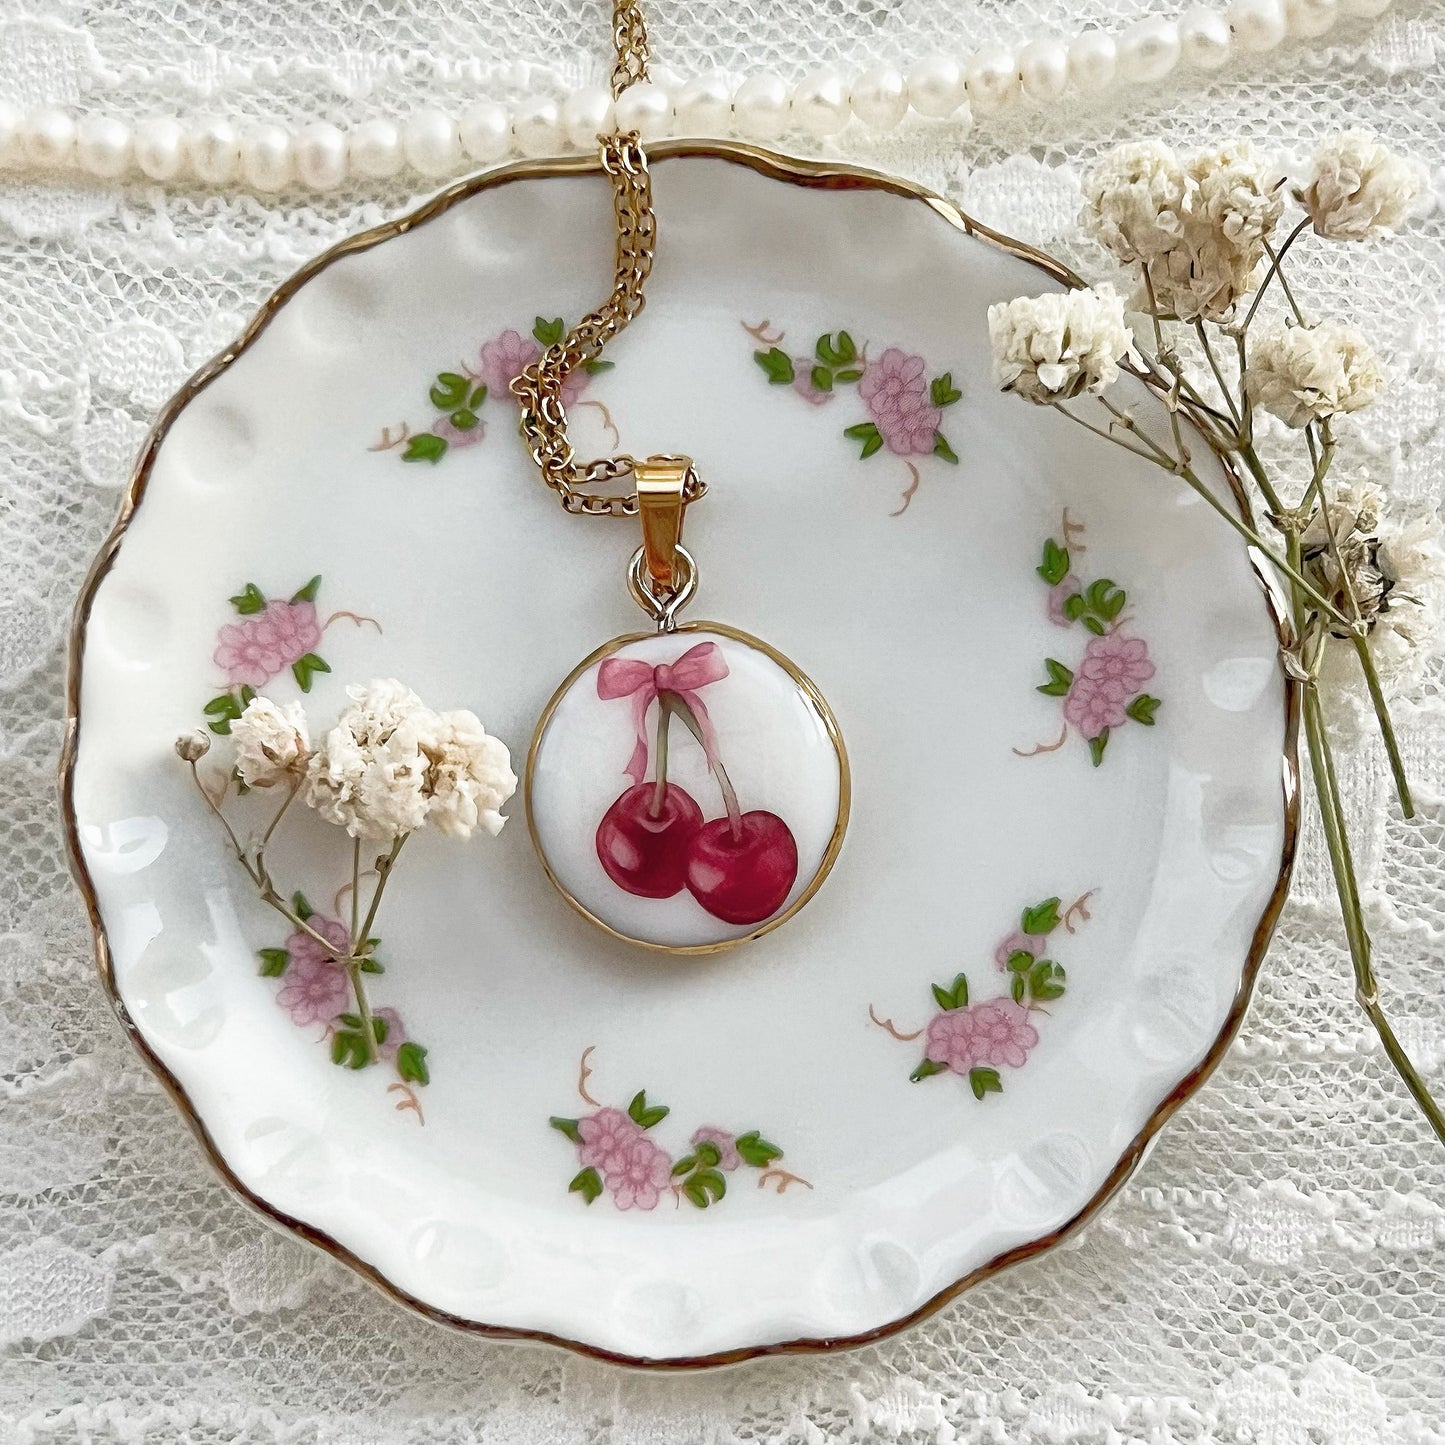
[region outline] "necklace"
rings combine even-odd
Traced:
[[[849,769],[839,727],[820,691],[794,663],[757,637],[716,622],[678,622],[699,587],[699,566],[681,541],[685,512],[708,492],[690,457],[617,455],[579,464],[567,435],[566,394],[569,376],[596,363],[605,344],[642,312],[657,232],[646,153],[636,130],[599,136],[602,169],[612,182],[617,234],[615,283],[608,298],[514,380],[522,434],[541,477],[572,517],[639,518],[642,537],[626,568],[627,589],[652,623],[652,630],[613,637],[581,661],[555,692],[537,724],[526,766],[526,809],[532,836],[547,875],[574,908],[616,937],[668,952],[697,953],[723,949],[771,930],[796,913],[819,889],[840,849],[849,811]],[[614,97],[646,79],[649,56],[644,21],[636,0],[614,0]],[[631,478],[631,491],[600,493],[585,488]]]

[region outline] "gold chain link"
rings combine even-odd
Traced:
[[[636,492],[609,494],[585,492],[578,488],[616,481],[633,473],[635,461],[626,453],[580,464],[568,438],[563,386],[572,372],[597,360],[606,344],[639,314],[645,305],[644,286],[653,264],[656,231],[647,158],[638,133],[628,132],[599,137],[601,165],[612,182],[617,236],[615,280],[610,296],[512,382],[511,389],[520,404],[520,430],[545,483],[557,492],[565,510],[576,515],[636,516],[639,504]],[[647,79],[649,54],[645,24],[637,0],[614,0],[613,35],[617,58],[612,77],[614,99],[631,84]],[[697,500],[707,488],[690,468],[683,500]]]

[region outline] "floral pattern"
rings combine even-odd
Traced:
[[[267,597],[253,581],[228,599],[237,618],[220,626],[212,660],[224,677],[225,688],[202,708],[211,731],[225,736],[261,687],[289,670],[302,692],[309,692],[316,674],[330,672],[330,665],[316,652],[327,629],[340,618],[380,628],[375,619],[340,610],[321,621],[316,604],[323,578],[318,574],[288,597]]]
[[[796,355],[783,348],[784,334],[765,321],[756,326],[743,323],[745,329],[760,345],[753,358],[772,385],[788,387],[815,408],[834,402],[844,387],[854,387],[867,417],[842,428],[845,437],[859,444],[859,456],[865,460],[884,451],[904,461],[911,478],[895,516],[906,510],[922,476],[913,458],[934,457],[955,465],[960,460],[942,430],[945,409],[962,398],[949,371],[931,376],[924,357],[891,345],[871,359],[867,342],[860,348],[847,329],[819,336],[811,355]]]
[[[583,1053],[577,1092],[594,1111],[577,1117],[551,1116],[549,1125],[573,1143],[580,1168],[567,1187],[590,1205],[606,1193],[616,1209],[650,1211],[668,1197],[678,1208],[684,1201],[701,1210],[721,1202],[728,1190],[728,1176],[744,1169],[757,1170],[757,1188],[773,1187],[780,1195],[793,1183],[811,1189],[811,1183],[777,1165],[784,1152],[754,1129],[738,1135],[711,1125],[696,1128],[676,1159],[658,1143],[652,1131],[671,1115],[667,1106],[650,1102],[645,1091],[639,1091],[625,1108],[602,1106],[587,1092],[586,1083],[592,1072],[587,1062],[593,1051],[590,1047]]]
[[[1032,756],[1062,748],[1071,727],[1086,741],[1093,766],[1100,766],[1112,735],[1129,720],[1150,727],[1163,701],[1144,690],[1157,672],[1146,641],[1123,631],[1130,619],[1127,593],[1107,577],[1084,583],[1073,569],[1077,554],[1087,550],[1079,540],[1084,528],[1064,513],[1062,539],[1046,539],[1037,573],[1048,588],[1046,607],[1049,620],[1062,629],[1078,627],[1090,634],[1082,655],[1073,668],[1053,657],[1044,658],[1046,680],[1036,688],[1043,695],[1062,699],[1063,729],[1057,741],[1030,749],[1013,749],[1019,756]]]
[[[428,385],[427,399],[434,413],[431,420],[415,432],[406,422],[396,429],[385,428],[373,451],[400,449],[402,461],[439,463],[452,449],[472,447],[484,441],[488,429],[483,409],[490,403],[517,404],[510,390],[513,380],[543,355],[544,350],[562,341],[568,329],[562,318],[536,318],[528,335],[508,328],[481,344],[474,363],[462,362],[457,371],[439,371]],[[594,375],[611,368],[611,362],[594,359],[568,375],[562,386],[562,401],[568,408],[580,400]]]
[[[1060,897],[1051,897],[1022,910],[1018,926],[1000,941],[993,955],[996,970],[1008,975],[1007,991],[972,1003],[967,975],[960,971],[949,984],[932,984],[932,993],[939,1010],[924,1027],[906,1034],[870,1007],[871,1020],[899,1041],[924,1040],[924,1057],[909,1076],[914,1083],[938,1074],[949,1073],[966,1078],[977,1101],[1004,1090],[1002,1070],[1023,1068],[1040,1039],[1037,1020],[1049,1014],[1044,1005],[1061,1001],[1066,992],[1066,970],[1048,955],[1060,932],[1069,936],[1091,918],[1089,892],[1062,909]]]
[[[333,955],[348,953],[351,933],[340,919],[317,913],[299,891],[290,900],[291,909],[303,926],[293,930],[281,946],[259,949],[260,975],[281,980],[276,1001],[298,1027],[320,1026],[330,1044],[331,1060],[340,1066],[361,1070],[369,1062],[364,1033],[366,1021],[350,1008],[353,992],[346,968]],[[403,1095],[396,1108],[415,1110],[419,1121],[425,1123],[414,1087],[429,1083],[428,1050],[408,1036],[397,1009],[385,1006],[372,1012],[371,1024],[379,1058],[392,1064],[398,1079],[388,1088]],[[361,972],[376,976],[386,971],[376,952],[380,939],[368,939],[358,966]]]

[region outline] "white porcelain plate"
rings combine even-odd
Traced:
[[[257,899],[171,750],[178,732],[223,718],[249,686],[331,722],[346,683],[399,676],[436,707],[473,709],[522,763],[540,712],[577,663],[609,638],[646,627],[624,584],[637,523],[566,516],[527,462],[505,383],[538,347],[608,290],[613,243],[608,188],[587,162],[527,165],[462,183],[407,220],[351,241],[309,266],[167,410],[140,464],[129,507],[85,592],[76,638],[67,790],[73,841],[117,1011],[238,1190],[268,1214],[438,1319],[632,1360],[686,1365],[876,1336],[922,1314],[995,1267],[1041,1248],[1100,1205],[1233,1034],[1282,895],[1294,830],[1291,710],[1270,603],[1235,536],[1182,485],[990,383],[985,314],[990,302],[1059,285],[1057,268],[976,230],[947,203],[880,178],[733,149],[667,146],[654,167],[661,242],[647,310],[572,398],[580,450],[690,453],[712,489],[686,523],[701,586],[692,614],[756,635],[797,663],[831,705],[851,762],[852,810],[840,856],[808,905],[764,937],[707,957],[664,955],[600,930],[553,889],[532,846],[520,794],[499,839],[417,835],[381,908],[373,1001],[392,1025],[383,1060],[358,1071],[331,1062],[344,997],[334,967]],[[307,813],[282,827],[271,870],[325,921],[342,910],[350,856],[345,835]],[[631,725],[621,713],[605,788],[621,790]],[[425,1046],[426,1084],[399,1061],[402,1039]],[[1140,388],[1131,402],[1150,426],[1159,409]]]

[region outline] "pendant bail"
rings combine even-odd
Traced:
[[[692,473],[692,459],[682,456],[656,455],[634,464],[633,472],[643,535],[643,549],[647,573],[656,591],[671,592],[677,588],[680,578],[677,554],[683,526],[687,480]]]

